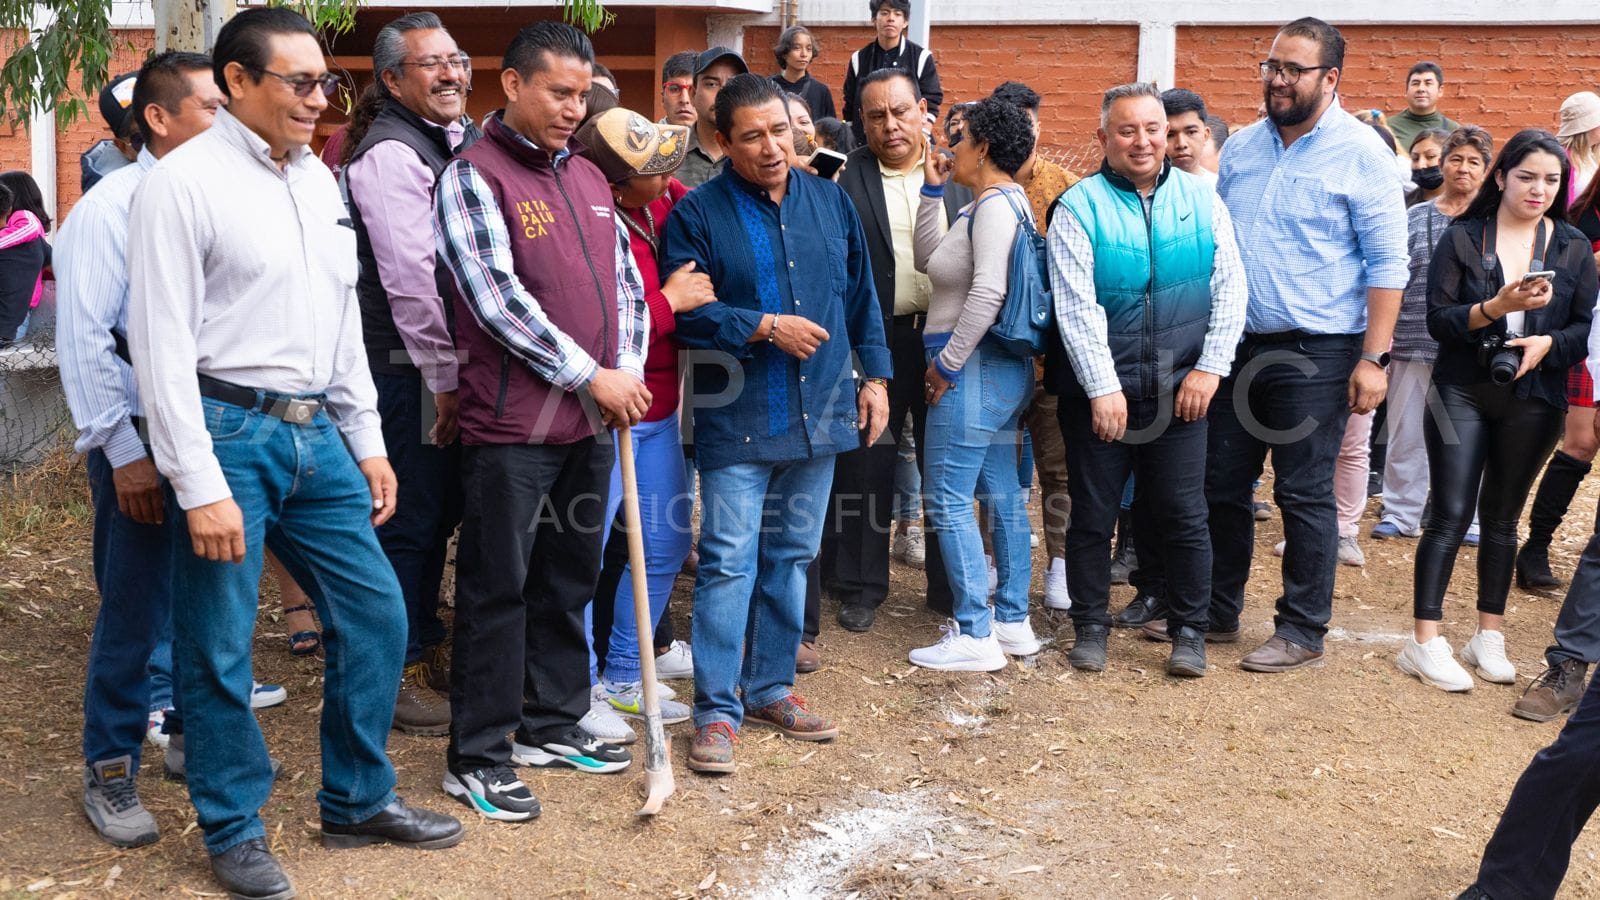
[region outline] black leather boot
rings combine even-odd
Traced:
[[[1540,482],[1530,510],[1530,533],[1516,559],[1516,578],[1519,587],[1532,590],[1546,590],[1559,587],[1562,583],[1552,575],[1547,552],[1555,530],[1561,523],[1581,482],[1592,467],[1559,450],[1551,459]]]

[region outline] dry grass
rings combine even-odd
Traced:
[[[0,553],[5,553],[23,544],[49,544],[69,534],[82,531],[92,523],[92,513],[82,460],[64,440],[49,451],[38,465],[5,475],[0,487]]]

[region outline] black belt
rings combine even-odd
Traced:
[[[294,424],[307,424],[324,407],[325,395],[297,396],[250,388],[234,384],[203,374],[198,374],[199,392],[204,397],[239,406],[252,411],[258,411]]]
[[[893,316],[893,323],[897,326],[909,327],[919,331],[923,329],[928,315],[924,312],[911,313],[913,314],[897,315]]]
[[[1361,333],[1350,334],[1336,333],[1314,333],[1299,328],[1285,331],[1269,333],[1245,333],[1244,340],[1257,343],[1283,343],[1314,339],[1345,339],[1362,337]]]

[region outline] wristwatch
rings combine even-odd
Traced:
[[[1376,352],[1363,351],[1359,356],[1362,360],[1371,362],[1383,369],[1387,369],[1392,357],[1389,352],[1376,353]]]

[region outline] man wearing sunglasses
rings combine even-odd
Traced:
[[[269,546],[313,598],[327,623],[322,732],[321,834],[328,848],[387,842],[422,848],[450,847],[464,835],[459,821],[408,806],[394,795],[395,772],[384,750],[404,655],[406,624],[401,589],[373,531],[394,513],[396,484],[385,450],[375,391],[363,349],[356,288],[356,239],[333,177],[307,146],[338,78],[328,74],[316,33],[303,17],[280,7],[242,11],[219,31],[213,58],[213,76],[229,101],[210,130],[172,151],[151,170],[135,198],[130,219],[128,340],[158,469],[170,482],[183,513],[173,525],[181,547],[172,554],[174,617],[188,753],[187,781],[217,880],[236,897],[290,897],[295,889],[267,847],[260,811],[273,781],[265,744],[250,707],[250,659],[264,546]]]
[[[437,257],[431,229],[418,226],[431,218],[434,187],[446,164],[479,138],[479,130],[465,114],[472,66],[435,13],[414,11],[382,27],[374,43],[373,65],[386,104],[358,141],[344,169],[359,264],[357,286],[367,359],[377,390],[384,440],[399,485],[396,515],[378,529],[379,540],[400,582],[407,610],[408,638],[393,727],[410,734],[441,735],[448,731],[451,707],[438,689],[447,689],[449,655],[445,629],[437,613],[448,542],[461,518],[457,367],[450,307],[451,275]]]

